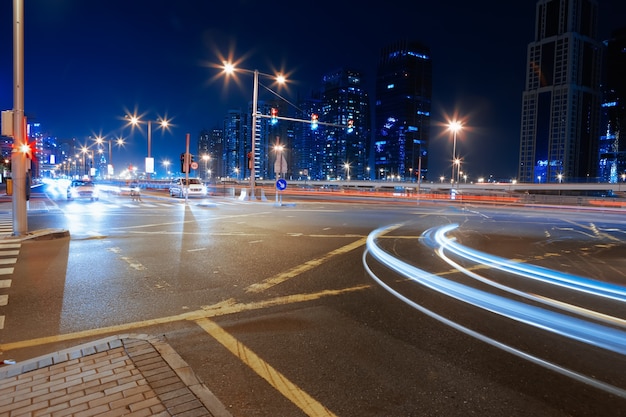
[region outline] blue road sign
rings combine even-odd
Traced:
[[[286,189],[287,187],[287,182],[285,179],[281,178],[276,181],[276,189],[280,191],[282,191]]]

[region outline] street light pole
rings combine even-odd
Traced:
[[[151,120],[148,120],[147,135],[147,143],[148,141],[147,154],[148,160],[150,160],[151,156],[151,130],[152,132],[151,125]],[[151,173],[146,170],[146,177],[149,181],[150,177],[150,174]]]
[[[448,129],[453,132],[453,150],[452,167],[451,182],[453,185],[455,178],[455,164],[460,163],[457,158],[456,153],[457,132],[462,129],[462,124],[458,121],[455,120],[448,123]]]
[[[457,160],[456,157],[456,147],[457,133],[457,129],[453,130],[453,155],[452,162],[453,160],[452,168],[451,181],[454,182],[454,178],[455,178],[454,174],[455,170],[455,165]]]
[[[273,76],[264,73],[260,73],[256,68],[254,71],[250,70],[236,68],[232,63],[224,62],[224,74],[231,74],[238,71],[253,74],[253,95],[252,102],[251,125],[251,145],[250,152],[247,154],[250,173],[250,193],[248,197],[250,199],[255,199],[256,162],[256,146],[257,124],[257,119],[264,116],[259,114],[258,109],[258,99],[259,77],[261,75],[265,77],[275,78],[276,81],[281,84],[285,82],[284,76],[280,74]],[[271,89],[267,89],[271,92],[275,94]],[[245,166],[242,171],[245,172]]]
[[[13,114],[14,146],[11,156],[11,172],[13,184],[12,213],[13,236],[24,236],[28,231],[28,222],[26,194],[27,190],[26,185],[26,156],[24,152],[20,152],[22,146],[27,145],[26,130],[24,114],[24,0],[13,0],[13,68],[14,82],[13,86],[14,98]]]
[[[255,199],[255,151],[256,129],[257,118],[258,96],[258,80],[259,72],[255,68],[254,73],[253,97],[252,104],[252,113],[251,140],[251,146],[250,157],[248,162],[250,171],[250,199]]]
[[[145,162],[146,168],[146,178],[150,180],[151,171],[154,167],[154,163],[152,162],[151,153],[152,120],[149,119],[147,122],[147,157]],[[137,116],[133,115],[134,116],[127,115],[126,118],[129,119],[131,125],[137,126],[142,122]],[[159,118],[158,122],[159,122],[161,128],[168,128],[169,124],[168,120],[165,118]],[[147,164],[150,162],[150,165]]]

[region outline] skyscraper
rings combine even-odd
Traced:
[[[245,129],[246,123],[246,116],[240,110],[230,110],[228,114],[224,119],[223,126],[223,142],[220,169],[215,173],[219,177],[240,179],[240,169],[245,169],[245,152],[245,141],[247,129]]]
[[[598,4],[596,0],[538,0],[536,8],[535,40],[528,45],[525,89],[522,100],[519,178],[521,182],[595,181],[597,174],[598,142],[602,45],[597,39]]]
[[[392,176],[411,181],[415,180],[421,171],[422,176],[426,175],[428,164],[427,156],[430,133],[430,120],[432,89],[432,63],[429,48],[417,42],[400,41],[382,49],[377,72],[375,106],[375,142],[374,147],[375,173],[378,178],[388,178]]]
[[[367,173],[368,161],[368,152],[370,148],[369,127],[369,97],[363,86],[363,81],[361,73],[355,70],[342,68],[325,74],[322,79],[320,121],[333,125],[320,125],[319,129],[322,130],[323,150],[323,171],[327,179],[364,179]]]
[[[294,123],[293,159],[294,169],[294,175],[296,174],[299,179],[305,179],[319,180],[326,179],[324,168],[324,134],[323,129],[313,129],[312,126],[306,123]],[[304,99],[298,102],[298,110],[295,115],[297,119],[308,119],[314,114],[318,115],[321,114],[322,105],[318,93],[317,97]]]
[[[626,76],[626,26],[611,33],[611,37],[606,43],[606,57],[604,61],[606,69],[605,78],[603,85],[602,120],[600,136],[600,146],[599,175],[600,181],[613,183],[626,181]]]

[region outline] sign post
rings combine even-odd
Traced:
[[[276,196],[276,204],[278,205],[282,205],[282,191],[284,191],[287,187],[287,182],[284,178],[279,178],[276,182],[276,187],[277,191]]]

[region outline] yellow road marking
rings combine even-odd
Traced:
[[[308,416],[336,416],[332,412],[285,377],[285,376],[263,360],[256,354],[220,327],[214,322],[208,319],[201,319],[196,323],[240,360],[247,365],[258,375],[265,379],[268,383],[299,408]]]
[[[367,284],[338,290],[328,290],[307,294],[296,294],[248,304],[237,303],[233,301],[223,302],[198,310],[177,315],[105,327],[76,332],[9,343],[0,344],[0,351],[6,351],[83,338],[100,336],[104,334],[121,332],[125,333],[131,330],[152,326],[187,320],[193,321],[251,310],[267,308],[286,304],[306,302],[326,297],[339,295],[367,289],[371,286]]]
[[[253,284],[247,287],[246,292],[251,293],[259,293],[299,275],[318,266],[327,261],[334,256],[346,253],[352,250],[362,246],[367,242],[367,236],[356,241],[337,249],[327,253],[324,255],[315,259],[310,260],[289,270],[264,280],[258,283]]]

